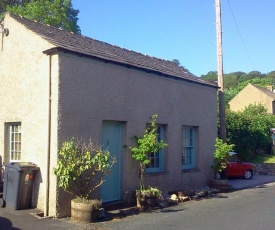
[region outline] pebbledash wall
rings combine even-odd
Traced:
[[[146,174],[146,184],[159,187],[165,194],[169,191],[206,186],[213,174],[210,168],[212,160],[217,129],[216,99],[217,88],[174,78],[170,78],[135,69],[69,53],[58,52],[49,56],[42,52],[54,46],[7,15],[2,23],[9,29],[9,35],[1,37],[0,64],[0,102],[1,106],[0,117],[0,153],[5,163],[10,161],[7,142],[6,124],[10,122],[20,122],[22,126],[22,134],[21,161],[34,162],[41,168],[36,178],[33,205],[43,211],[48,210],[48,215],[60,217],[70,215],[70,198],[61,190],[57,188],[56,179],[52,172],[57,162],[58,146],[65,140],[72,136],[101,142],[101,131],[103,121],[118,121],[123,123],[121,157],[120,161],[121,169],[121,200],[131,201],[132,192],[139,187],[137,172],[137,162],[132,158],[128,147],[134,145],[131,138],[135,135],[142,135],[151,115],[158,114],[158,123],[165,126],[165,141],[168,145],[164,152],[164,170],[160,173]],[[183,126],[197,127],[196,146],[196,168],[191,170],[182,170],[182,132]],[[98,190],[94,197],[100,196]]]
[[[59,137],[70,136],[80,136],[86,139],[90,137],[94,140],[100,140],[103,120],[120,121],[124,124],[123,141],[122,145],[127,147],[122,149],[121,158],[121,174],[122,200],[129,200],[133,191],[139,187],[137,172],[137,164],[130,154],[128,146],[136,144],[130,140],[135,135],[142,136],[151,114],[158,114],[158,123],[165,126],[165,140],[168,144],[165,154],[164,170],[162,173],[150,174],[146,176],[146,184],[159,187],[165,194],[169,191],[179,189],[200,187],[208,184],[209,179],[213,174],[210,168],[212,161],[212,154],[214,150],[214,140],[216,136],[216,114],[208,111],[216,111],[216,90],[196,84],[162,77],[156,75],[86,58],[81,58],[74,55],[59,53],[60,71],[59,98]],[[182,171],[182,129],[184,125],[197,127],[198,131],[196,151],[197,165],[196,170]]]
[[[12,122],[20,122],[22,127],[21,162],[33,162],[39,166],[40,170],[35,179],[35,189],[32,204],[42,210],[44,209],[47,172],[47,162],[48,142],[49,134],[48,136],[49,92],[49,58],[41,51],[54,46],[49,43],[14,20],[7,15],[2,23],[9,31],[8,36],[0,34],[0,102],[1,106],[0,113],[0,154],[4,162],[10,162],[8,139],[8,124]],[[51,192],[53,196],[56,190],[56,186],[51,186]],[[56,146],[53,150],[52,155],[56,157]],[[54,210],[56,205],[50,204]],[[51,199],[55,204],[55,198]],[[52,139],[57,139],[53,135]]]

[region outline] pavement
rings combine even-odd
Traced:
[[[240,178],[229,179],[228,181],[229,185],[231,185],[234,189],[239,190],[243,189],[256,187],[262,185],[270,183],[274,183],[275,181],[275,176],[265,175],[254,175],[251,180],[247,180]]]
[[[53,218],[43,218],[38,215],[39,210],[35,209],[17,210],[6,208],[0,208],[0,230],[31,230],[35,229],[44,230],[50,229],[59,230],[86,230],[90,229],[105,230],[110,229],[105,227],[104,226],[104,222],[107,221],[113,221],[117,218],[114,215],[110,218],[104,219],[104,221],[98,222],[86,224],[78,223],[71,221],[70,218],[55,219]],[[251,180],[239,179],[229,179],[229,185],[231,185],[234,190],[238,190],[256,187],[271,183],[275,183],[275,176],[263,175],[254,175]],[[135,207],[134,209],[129,209],[126,214],[121,210],[116,210],[116,213],[119,215],[125,214],[124,218],[132,214],[130,213],[136,211]],[[111,224],[108,222],[109,226]]]

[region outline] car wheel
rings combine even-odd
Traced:
[[[253,172],[250,170],[246,170],[244,174],[244,178],[247,179],[251,179],[253,175]]]
[[[5,203],[3,199],[1,197],[0,200],[0,208],[4,207],[5,205]]]

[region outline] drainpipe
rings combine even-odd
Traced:
[[[48,90],[48,135],[47,146],[46,165],[46,177],[45,184],[46,182],[45,189],[45,193],[44,212],[44,216],[48,216],[49,214],[49,194],[50,176],[50,160],[51,142],[51,92],[52,74],[52,57],[53,56],[49,55],[49,71]]]

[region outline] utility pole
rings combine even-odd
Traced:
[[[217,49],[217,54],[218,84],[219,88],[218,92],[219,108],[220,130],[220,137],[225,143],[226,141],[226,131],[225,110],[224,92],[223,75],[223,61],[222,40],[222,34],[221,13],[221,7],[220,0],[215,0],[216,16],[216,29]]]

